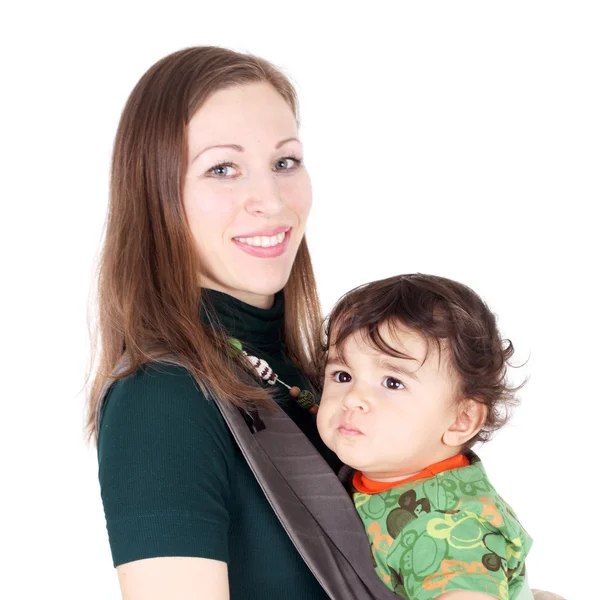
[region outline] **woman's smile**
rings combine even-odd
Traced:
[[[261,258],[274,258],[282,255],[287,249],[291,231],[291,227],[287,226],[282,226],[277,228],[268,230],[261,231],[233,238],[238,248],[251,255]]]

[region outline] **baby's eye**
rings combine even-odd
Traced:
[[[292,170],[296,167],[300,165],[301,161],[299,159],[292,157],[286,157],[278,160],[275,164],[275,171],[285,171]]]
[[[405,387],[403,383],[399,380],[395,378],[391,377],[387,377],[382,381],[383,386],[387,388],[387,389],[396,390],[402,389]]]
[[[333,378],[335,382],[342,383],[346,383],[351,381],[351,376],[346,372],[342,371],[338,371],[333,374]]]

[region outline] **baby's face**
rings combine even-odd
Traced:
[[[403,359],[390,356],[375,349],[362,332],[357,332],[347,339],[343,346],[343,360],[334,345],[330,348],[323,393],[317,419],[320,434],[326,444],[347,464],[375,480],[398,479],[417,472],[456,453],[457,448],[449,448],[443,441],[444,434],[457,420],[456,382],[447,362],[446,350],[442,347],[441,356],[435,343],[429,344],[421,335],[400,325],[394,325],[393,330],[386,326],[379,328],[385,343],[413,359]]]

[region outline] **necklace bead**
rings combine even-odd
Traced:
[[[308,409],[315,404],[314,396],[310,391],[306,390],[302,390],[296,400],[299,405],[303,408]]]
[[[254,369],[261,379],[272,385],[278,383],[289,389],[289,395],[295,399],[297,404],[308,411],[315,416],[319,408],[315,401],[314,395],[308,390],[303,390],[296,386],[290,386],[281,380],[264,359],[250,355],[244,350],[240,341],[234,338],[230,338],[230,343],[237,351],[242,353],[246,360]]]

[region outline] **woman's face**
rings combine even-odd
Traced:
[[[298,248],[303,236],[312,198],[310,179],[302,163],[302,146],[299,141],[296,119],[289,105],[271,85],[264,83],[252,83],[224,89],[211,96],[193,116],[188,127],[188,163],[183,192],[184,205],[188,221],[203,268],[200,281],[202,286],[222,291],[250,304],[265,308],[271,305],[274,293],[282,289],[287,282]]]

